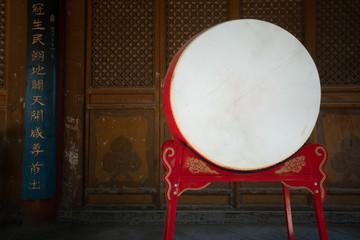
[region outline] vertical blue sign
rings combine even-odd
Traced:
[[[45,199],[54,197],[56,189],[56,177],[57,111],[57,103],[58,95],[57,90],[58,76],[57,72],[58,60],[58,0],[27,0],[27,38],[26,61],[25,113],[24,118],[24,142],[22,171],[23,175],[22,184],[22,198],[25,200]]]

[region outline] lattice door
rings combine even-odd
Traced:
[[[157,158],[159,151],[159,134],[157,130],[159,126],[159,83],[155,77],[155,71],[159,71],[155,65],[157,59],[154,45],[159,44],[155,37],[155,1],[141,0],[137,1],[117,0],[93,0],[88,3],[89,12],[88,21],[88,73],[86,94],[87,98],[87,126],[86,133],[87,145],[86,194],[85,192],[86,202],[89,207],[104,204],[118,208],[155,208],[158,195],[157,191],[159,162]]]

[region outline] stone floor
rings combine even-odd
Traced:
[[[163,225],[134,225],[112,224],[89,224],[67,223],[58,223],[56,224],[41,226],[34,226],[19,224],[8,224],[0,226],[0,239],[3,240],[91,240],[133,240],[137,239],[142,240],[162,240],[163,230]],[[174,240],[270,240],[286,240],[287,236],[286,227],[278,224],[262,224],[225,225],[221,224],[205,225],[193,224],[195,225],[177,224],[175,227]],[[327,225],[328,240],[351,240],[360,239],[360,225]],[[319,239],[316,225],[308,225],[294,225],[294,233],[295,239],[302,240],[315,240]]]

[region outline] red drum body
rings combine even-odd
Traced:
[[[302,44],[293,36],[282,28],[264,21],[243,19],[225,22],[215,26],[195,36],[180,49],[172,61],[166,74],[163,92],[163,106],[167,122],[174,139],[185,144],[210,163],[225,169],[244,172],[249,171],[262,171],[280,164],[298,151],[310,136],[318,117],[321,91],[318,73],[312,58]]]

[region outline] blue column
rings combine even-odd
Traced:
[[[49,199],[55,197],[56,187],[57,128],[58,84],[58,0],[28,0],[27,5],[27,35],[26,58],[26,79],[25,98],[24,133],[23,166],[22,167],[23,176],[22,183],[22,199],[27,200]]]

